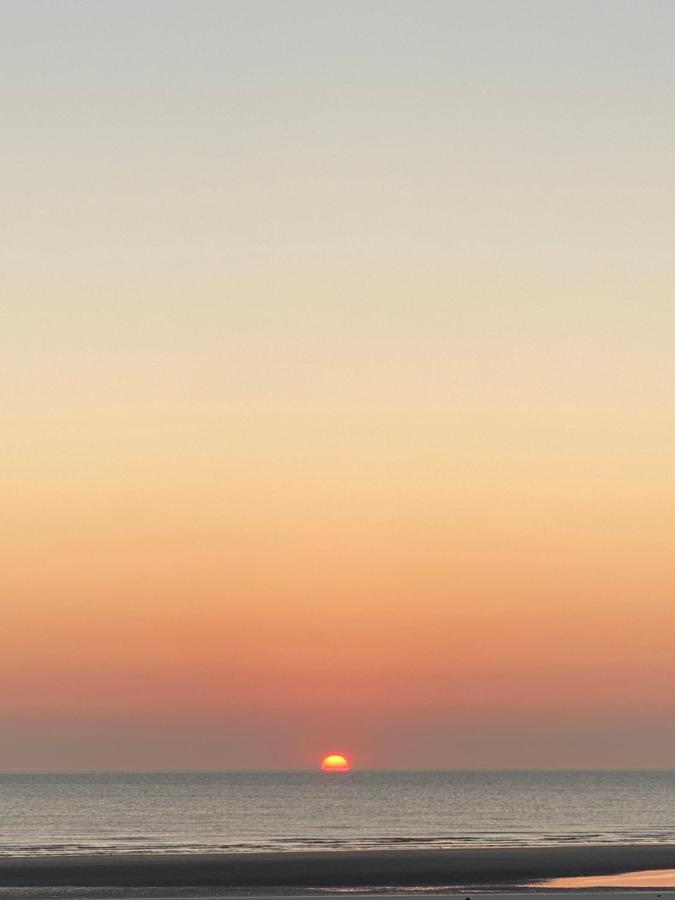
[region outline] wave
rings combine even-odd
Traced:
[[[577,845],[646,844],[675,845],[675,833],[650,831],[630,832],[581,832],[573,834],[543,833],[514,834],[478,831],[461,836],[408,836],[388,835],[373,837],[326,838],[303,836],[256,840],[196,842],[157,840],[149,836],[130,835],[73,842],[52,841],[43,843],[0,842],[0,857],[41,857],[95,855],[106,856],[123,855],[210,855],[236,853],[395,850],[416,850],[433,849],[545,847]]]

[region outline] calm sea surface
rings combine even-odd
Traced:
[[[304,772],[0,775],[0,855],[39,855],[90,852],[112,854],[122,852],[225,852],[229,851],[544,845],[574,843],[593,844],[613,842],[675,842],[675,772],[400,772],[374,771],[332,775]]]

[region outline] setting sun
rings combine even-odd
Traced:
[[[322,771],[329,772],[343,772],[351,770],[351,765],[349,761],[345,756],[337,754],[332,754],[327,756],[322,760],[321,767]]]

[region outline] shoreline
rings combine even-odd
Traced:
[[[73,888],[208,888],[249,892],[269,890],[425,888],[521,888],[544,880],[569,876],[609,875],[642,870],[675,869],[675,845],[641,845],[578,846],[429,850],[385,850],[163,855],[122,854],[115,856],[8,857],[0,859],[0,888],[62,887]]]

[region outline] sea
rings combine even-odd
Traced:
[[[317,851],[326,850],[508,847],[624,843],[675,843],[675,771],[380,771],[329,774],[300,771],[14,774],[0,774],[0,856],[25,857],[77,854],[138,854]]]

